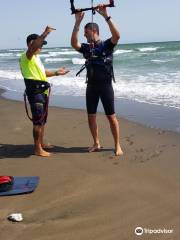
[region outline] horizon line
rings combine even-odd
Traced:
[[[141,44],[146,44],[157,43],[161,43],[176,42],[180,42],[180,40],[169,40],[167,41],[158,41],[142,42],[134,42],[120,43],[116,44],[119,45],[126,45]],[[64,46],[54,46],[44,47],[44,49],[53,48],[73,48],[70,46],[66,46],[62,45]],[[0,48],[0,50],[8,50],[13,49],[11,50],[18,49],[27,49],[23,47],[24,48],[15,47],[17,48],[11,47],[7,47],[9,48]]]

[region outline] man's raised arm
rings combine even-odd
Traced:
[[[78,39],[80,25],[82,20],[84,16],[84,12],[79,12],[75,14],[75,23],[72,34],[71,39],[71,44],[74,49],[79,50],[81,48],[81,44]]]
[[[120,38],[120,33],[115,25],[112,20],[111,15],[110,17],[107,11],[107,8],[103,6],[105,5],[98,5],[98,9],[96,11],[105,18],[106,22],[107,22],[112,35],[111,40],[111,41],[113,44],[117,44]]]
[[[37,50],[37,49],[42,47],[44,40],[47,36],[48,34],[54,30],[57,30],[51,27],[47,26],[43,33],[36,39],[29,43],[28,45],[28,49],[26,53],[27,58],[30,60],[33,56],[34,54]]]

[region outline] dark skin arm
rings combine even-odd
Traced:
[[[40,48],[42,48],[43,42],[45,38],[46,38],[48,34],[54,30],[55,30],[54,28],[47,26],[43,33],[35,40],[31,41],[28,45],[28,49],[26,53],[27,58],[30,60],[31,60],[36,51]]]

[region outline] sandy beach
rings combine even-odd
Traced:
[[[180,194],[180,135],[175,133],[156,129],[147,128],[139,124],[130,122],[123,119],[119,119],[121,131],[121,142],[124,153],[124,157],[115,157],[113,153],[113,141],[107,121],[103,114],[98,114],[98,120],[103,151],[95,153],[88,153],[87,149],[92,143],[87,123],[86,111],[50,107],[45,139],[55,146],[52,156],[48,158],[36,157],[33,153],[32,124],[26,117],[23,103],[0,98],[0,107],[1,111],[0,124],[0,175],[27,176],[40,176],[39,186],[34,193],[25,195],[0,198],[0,239],[7,240],[101,240],[161,239],[180,240],[180,212],[179,208]],[[173,234],[145,234],[139,238],[134,232],[136,227],[151,229],[173,229]],[[20,223],[9,222],[6,218],[12,212],[19,212],[23,214],[24,221]]]

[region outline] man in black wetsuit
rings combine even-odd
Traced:
[[[105,41],[101,41],[99,35],[99,26],[95,23],[89,23],[85,25],[84,31],[84,35],[86,38],[88,43],[83,43],[81,44],[78,40],[79,27],[84,16],[84,12],[79,12],[75,14],[75,23],[71,39],[71,44],[73,48],[82,53],[87,62],[85,64],[87,72],[86,104],[87,108],[89,126],[94,142],[93,146],[89,148],[89,152],[98,151],[101,147],[98,134],[98,127],[96,121],[96,115],[99,98],[101,99],[106,115],[109,121],[115,145],[115,155],[119,156],[123,154],[120,144],[119,135],[119,124],[115,114],[114,105],[114,93],[112,85],[112,81],[114,78],[112,60],[113,62],[113,50],[117,43],[120,37],[120,34],[113,22],[111,17],[108,14],[106,7],[101,4],[98,7],[97,12],[104,17],[105,20],[109,27],[112,37]]]

